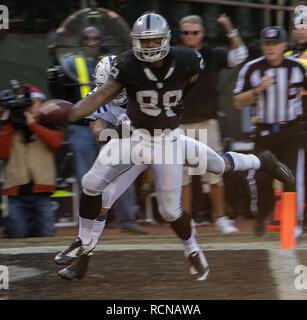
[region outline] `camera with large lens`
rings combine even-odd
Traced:
[[[26,86],[21,86],[17,80],[10,80],[10,84],[11,88],[0,92],[0,106],[5,110],[10,110],[10,115],[8,121],[9,122],[14,125],[15,128],[20,128],[24,127],[26,123],[26,119],[24,113],[27,108],[32,105],[32,101],[31,96],[30,87]]]

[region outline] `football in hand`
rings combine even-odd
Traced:
[[[48,126],[66,126],[68,123],[68,117],[71,110],[73,106],[73,104],[68,101],[59,99],[53,99],[47,101],[41,105],[38,111],[38,121],[41,125]]]

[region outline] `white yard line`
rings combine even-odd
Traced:
[[[269,266],[275,280],[280,301],[281,300],[307,300],[307,290],[297,290],[294,283],[295,279],[298,275],[294,271],[296,266],[300,264],[297,258],[296,254],[294,250],[280,250],[269,250]]]
[[[199,243],[201,248],[206,251],[231,250],[279,250],[279,244],[275,242],[252,242],[248,243],[208,243],[210,244]],[[139,250],[164,251],[171,250],[183,250],[183,247],[180,243],[176,244],[150,244],[111,244],[97,245],[94,251],[116,251]],[[67,246],[37,246],[33,247],[5,248],[0,249],[0,254],[22,254],[45,253],[52,253],[59,252],[67,248]],[[307,244],[297,246],[297,250],[307,250]]]

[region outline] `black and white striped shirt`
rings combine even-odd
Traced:
[[[304,87],[306,88],[307,81],[306,77],[307,77],[306,71],[302,64],[290,57],[285,57],[281,65],[277,67],[272,67],[267,64],[264,56],[263,56],[245,64],[240,71],[238,77],[234,94],[239,94],[249,90],[259,85],[263,76],[274,76],[274,83],[265,90],[260,93],[253,106],[253,116],[257,117],[260,123],[265,123],[269,124],[273,123],[289,121],[296,119],[298,115],[302,114],[302,106],[301,93]]]

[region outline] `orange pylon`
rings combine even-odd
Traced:
[[[295,249],[296,245],[295,231],[296,223],[297,211],[296,192],[285,192],[282,194],[281,207],[281,224],[280,241],[280,245],[282,249]]]

